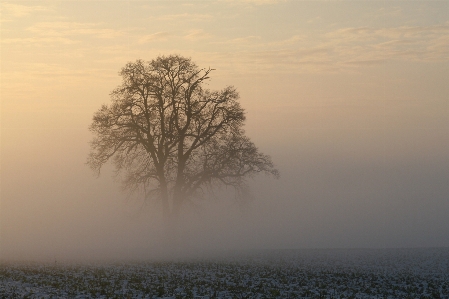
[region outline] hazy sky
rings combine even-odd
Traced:
[[[1,1],[1,161],[0,258],[32,259],[41,258],[108,257],[139,258],[152,256],[165,241],[157,204],[127,197],[113,178],[112,167],[105,168],[98,179],[85,164],[92,135],[88,130],[93,114],[101,105],[110,101],[109,94],[120,82],[118,72],[127,62],[139,59],[150,60],[160,55],[178,54],[192,58],[199,66],[215,68],[209,87],[216,90],[232,84],[240,91],[242,105],[247,111],[247,133],[263,152],[271,155],[281,173],[280,180],[257,176],[251,183],[254,200],[243,207],[236,203],[231,192],[187,210],[182,227],[182,248],[187,251],[272,248],[395,247],[449,246],[449,1],[291,1],[261,0],[183,1]]]

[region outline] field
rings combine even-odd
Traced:
[[[86,264],[64,264],[4,263],[0,264],[0,298],[392,298],[449,298],[449,248],[437,248],[433,249],[345,249],[323,250],[287,250],[235,253],[213,259],[204,259],[150,262]]]

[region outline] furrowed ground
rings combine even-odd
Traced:
[[[288,250],[228,255],[226,258],[168,262],[118,263],[100,264],[67,264],[63,265],[12,263],[4,263],[0,265],[0,298],[330,298],[449,298],[449,248],[438,249],[320,250]]]

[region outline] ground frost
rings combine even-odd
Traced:
[[[0,264],[0,298],[76,298],[80,299],[97,298],[276,298],[324,298],[328,299],[357,298],[383,299],[404,298],[442,298],[449,299],[449,248],[434,249],[329,250],[290,250],[235,254],[213,260],[199,259],[191,261],[100,264],[69,264],[63,265],[7,263]]]

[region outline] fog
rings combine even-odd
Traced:
[[[437,113],[427,116],[406,103],[390,109],[391,117],[374,107],[329,105],[318,107],[295,107],[295,111],[246,106],[247,97],[258,97],[250,91],[242,91],[242,104],[247,107],[247,133],[263,152],[270,154],[282,174],[279,180],[261,175],[250,180],[252,198],[244,203],[236,200],[232,190],[218,189],[215,199],[195,201],[196,206],[186,206],[178,223],[176,240],[167,235],[166,225],[161,216],[161,208],[156,201],[145,202],[138,196],[130,196],[120,190],[120,181],[114,178],[112,165],[105,167],[98,178],[85,164],[91,136],[87,129],[92,111],[85,111],[85,119],[75,126],[35,128],[32,124],[2,130],[1,227],[1,258],[24,260],[106,260],[117,259],[134,260],[208,255],[240,250],[296,248],[342,248],[425,247],[448,246],[449,179],[447,119]],[[411,117],[402,123],[398,116]]]
[[[134,23],[129,27],[104,15],[93,15],[70,9],[68,4],[18,7],[7,15],[10,6],[5,6],[2,27],[1,143],[0,260],[78,261],[109,260],[147,260],[163,258],[211,256],[243,250],[313,248],[448,247],[449,243],[449,100],[447,41],[448,34],[447,3],[397,4],[396,10],[384,3],[374,3],[349,7],[347,3],[335,4],[339,9],[334,13],[291,1],[257,5],[235,1],[213,4],[224,9],[217,22],[205,17],[221,10],[201,4],[183,7],[198,9],[197,20],[183,21],[182,13],[169,16],[181,20],[157,38],[151,35],[160,31],[152,22],[145,28],[138,1],[126,7]],[[278,180],[262,175],[249,179],[252,197],[243,202],[236,199],[232,189],[218,188],[215,197],[185,206],[174,235],[169,233],[158,202],[123,193],[111,165],[104,167],[99,178],[85,165],[92,136],[88,129],[94,112],[109,101],[109,93],[121,82],[116,72],[128,62],[139,58],[150,60],[161,54],[177,53],[190,57],[199,65],[215,68],[209,87],[216,90],[232,84],[240,92],[241,102],[247,113],[246,132],[261,151],[271,156],[281,175]],[[268,15],[275,19],[274,26],[284,35],[280,41],[261,19]],[[225,31],[228,18],[245,23],[247,29]],[[303,24],[295,24],[289,18],[304,10],[310,14]],[[58,19],[61,15],[72,20],[70,33]],[[118,1],[111,8],[111,15],[119,13],[122,2]],[[170,22],[165,10],[156,12],[163,22]],[[52,31],[41,20],[55,21]],[[405,40],[398,48],[390,48],[394,41]],[[25,24],[20,10],[32,18]],[[344,9],[349,9],[354,14],[346,20]],[[354,28],[366,28],[348,37]],[[193,32],[182,32],[186,23]],[[149,46],[145,40],[159,42]],[[282,14],[289,20],[282,23]]]

